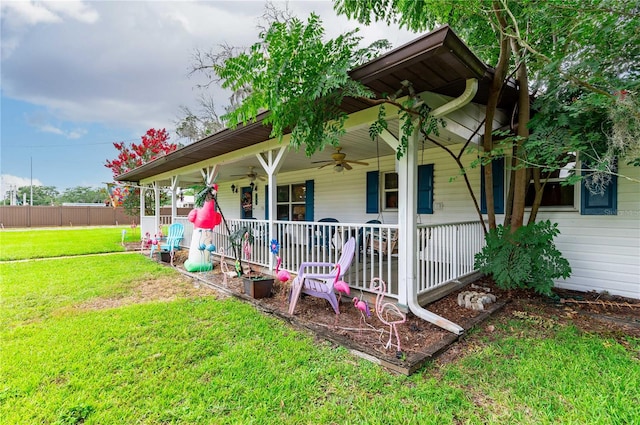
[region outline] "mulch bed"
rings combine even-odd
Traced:
[[[396,372],[409,375],[424,365],[446,352],[445,359],[452,360],[464,351],[464,336],[458,336],[408,313],[406,322],[398,326],[401,342],[401,353],[397,352],[394,339],[391,347],[386,346],[389,339],[389,327],[383,324],[374,313],[365,320],[349,299],[343,298],[340,307],[341,314],[337,316],[326,300],[305,296],[299,300],[294,316],[288,314],[287,285],[276,281],[271,297],[256,300],[245,294],[242,279],[228,276],[225,283],[219,268],[209,272],[189,273],[182,268],[187,252],[178,252],[173,265],[183,273],[224,293],[254,304],[258,309],[288,322],[297,327],[311,331],[317,337],[348,348],[352,353],[372,361]],[[469,290],[482,291],[468,287],[457,290],[425,307],[431,311],[456,323],[467,330],[475,327],[481,333],[493,333],[495,328],[492,324],[481,324],[491,316],[496,316],[491,322],[508,320],[526,314],[547,318],[554,323],[571,323],[588,332],[604,333],[615,337],[624,343],[626,336],[640,337],[640,300],[631,300],[592,293],[557,290],[558,297],[554,300],[528,291],[506,291],[498,288],[490,278],[483,278],[471,284],[487,288],[498,298],[496,302],[487,306],[485,311],[476,311],[460,307],[457,302],[459,292]],[[359,292],[350,295],[360,297]],[[369,306],[374,307],[371,299]]]

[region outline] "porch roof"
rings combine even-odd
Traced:
[[[482,62],[454,32],[449,26],[445,25],[383,55],[351,71],[351,77],[367,86],[377,94],[395,92],[404,80],[410,80],[418,93],[426,91],[454,97],[458,96],[464,91],[466,79],[471,78],[479,79],[479,87],[473,102],[486,105],[489,87],[493,76],[493,69]],[[271,127],[262,124],[269,111],[259,115],[256,121],[233,129],[226,129],[177,150],[116,177],[117,181],[139,182],[157,175],[200,162],[207,158],[212,158],[266,141],[270,138]],[[352,98],[343,100],[342,109],[349,114],[369,108],[371,104]],[[515,90],[507,90],[502,97],[499,107],[506,107],[515,103],[517,94]]]

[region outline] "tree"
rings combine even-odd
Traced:
[[[312,14],[306,24],[295,17],[285,22],[275,22],[259,36],[261,40],[248,50],[213,67],[221,79],[223,87],[235,92],[251,88],[239,107],[222,116],[231,127],[254,120],[260,112],[270,111],[263,123],[273,126],[271,136],[280,138],[291,129],[291,145],[297,148],[304,145],[306,154],[310,155],[328,144],[337,146],[339,137],[344,133],[344,123],[347,116],[339,107],[344,97],[372,98],[373,94],[366,87],[350,78],[347,71],[379,54],[382,49],[389,45],[385,42],[377,42],[367,48],[357,47],[362,38],[357,36],[357,29],[339,36],[335,39],[324,42],[324,30],[318,15]]]
[[[179,145],[168,142],[169,136],[166,130],[149,129],[141,138],[141,143],[138,144],[134,143],[127,145],[123,142],[114,142],[113,145],[119,153],[115,159],[106,160],[104,166],[112,170],[114,180],[118,176],[144,164],[176,150]],[[135,188],[125,199],[123,205],[126,213],[131,216],[139,215],[140,205],[140,195],[139,188]],[[146,214],[153,214],[155,203],[155,196],[149,191],[145,191],[145,200]],[[161,205],[167,201],[167,195],[161,191]]]
[[[530,2],[502,0],[473,0],[466,2],[435,0],[412,2],[393,0],[336,0],[336,9],[367,24],[372,19],[386,19],[415,30],[430,29],[441,23],[452,24],[475,50],[489,63],[494,64],[494,76],[488,95],[481,160],[485,167],[484,175],[490,230],[495,232],[497,228],[492,189],[492,159],[507,154],[513,160],[505,217],[506,234],[515,233],[524,225],[525,199],[531,177],[536,191],[535,202],[540,203],[549,170],[558,170],[568,154],[590,151],[599,162],[597,169],[612,170],[610,163],[617,155],[632,163],[640,162],[637,156],[640,138],[636,137],[640,115],[637,103],[629,94],[615,95],[636,87],[638,73],[637,6],[607,0]],[[356,30],[324,42],[324,32],[317,16],[311,15],[306,24],[295,18],[285,22],[274,22],[250,49],[213,66],[224,87],[236,91],[245,90],[249,93],[238,107],[223,117],[231,126],[254,121],[260,112],[269,111],[264,121],[272,126],[272,137],[282,138],[285,131],[291,132],[291,145],[297,148],[303,145],[308,156],[330,143],[335,145],[344,131],[345,114],[338,108],[345,96],[367,100],[373,105],[391,104],[398,109],[403,131],[397,154],[402,157],[409,143],[408,135],[416,129],[426,138],[437,131],[441,122],[430,117],[430,108],[416,96],[409,81],[394,94],[376,100],[365,86],[349,78],[348,72],[362,60],[375,56],[381,44],[360,50]],[[613,118],[626,98],[628,124],[619,118],[600,123],[599,138],[608,141],[603,144],[568,144],[542,136],[546,133],[565,131],[575,135],[573,141],[585,138],[585,126],[571,125],[570,119],[577,106],[603,109]],[[514,81],[520,90],[511,134],[500,134],[501,142],[496,139],[492,125],[503,88]],[[540,120],[533,128],[530,88],[535,88],[540,96],[557,97],[556,122]],[[385,109],[381,106],[379,118],[369,129],[373,137],[387,127]],[[578,98],[563,98],[557,93],[571,88],[579,90]],[[458,155],[441,145],[464,170]],[[622,139],[620,148],[610,149],[614,139]],[[535,221],[535,204],[530,223]],[[537,137],[529,137],[532,128]],[[506,236],[501,243],[511,243]]]
[[[491,180],[492,173],[491,158],[502,153],[496,153],[491,125],[503,85],[513,76],[521,89],[517,111],[517,128],[511,149],[513,167],[506,219],[513,232],[523,224],[525,195],[531,175],[534,179],[538,200],[544,187],[540,171],[559,168],[558,152],[576,152],[597,163],[597,170],[612,172],[615,158],[620,157],[633,164],[640,162],[638,153],[640,112],[637,100],[617,95],[624,90],[631,93],[638,89],[640,46],[638,42],[638,7],[635,3],[610,0],[528,2],[503,0],[474,0],[463,2],[452,2],[444,0],[429,0],[418,2],[404,2],[393,0],[335,0],[335,9],[366,24],[373,19],[386,20],[414,30],[425,30],[447,22],[455,26],[474,50],[496,69],[494,83],[490,89],[486,115],[483,147],[486,157],[485,177],[490,227],[496,228]],[[591,125],[587,130],[574,118],[577,110],[587,113],[595,109],[600,110],[599,130],[594,133]],[[537,108],[540,119],[531,123],[529,88],[535,88],[539,93]],[[555,105],[551,114],[539,105]],[[623,122],[618,113],[622,108],[628,111]],[[557,138],[559,133],[571,134],[572,138]],[[596,134],[599,143],[588,143],[585,139],[592,141]],[[536,205],[529,222],[535,221]],[[535,138],[530,138],[530,128],[534,130]],[[552,133],[556,138],[544,138]],[[572,91],[575,97],[566,97]]]
[[[104,188],[96,188],[85,186],[76,186],[78,187],[67,188],[58,198],[58,203],[103,203],[110,198],[109,196]]]
[[[31,200],[33,206],[50,206],[55,204],[58,196],[59,196],[59,191],[53,186],[45,186],[35,185],[33,186],[23,186],[18,188],[16,197],[19,204],[21,204],[24,198],[26,201],[26,205],[30,205]],[[31,199],[31,193],[33,193],[33,199]]]
[[[220,119],[216,110],[215,104],[212,98],[202,96],[199,100],[200,109],[197,114],[185,105],[180,107],[180,117],[176,123],[176,132],[179,137],[188,139],[191,143],[215,133],[223,129],[224,125]]]
[[[141,144],[132,143],[128,146],[123,142],[114,142],[113,145],[119,152],[118,156],[112,160],[106,160],[104,166],[112,170],[114,179],[119,175],[131,170],[177,149],[177,144],[167,142],[170,137],[165,129],[160,130],[150,129],[141,138]]]

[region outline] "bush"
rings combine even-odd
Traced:
[[[498,286],[504,289],[525,288],[531,288],[540,294],[550,295],[554,284],[553,279],[570,277],[571,269],[569,263],[555,246],[553,239],[560,233],[556,224],[552,224],[549,220],[523,226],[512,233],[510,227],[500,226],[490,231],[485,237],[486,245],[475,257],[475,268],[488,275],[492,275]]]

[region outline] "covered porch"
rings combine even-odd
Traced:
[[[289,134],[278,140],[270,137],[270,128],[262,123],[268,112],[258,116],[255,122],[222,131],[119,176],[121,181],[133,181],[154,190],[159,205],[159,190],[168,188],[174,200],[170,222],[182,222],[185,227],[185,247],[193,234],[191,223],[176,213],[175,204],[179,191],[194,184],[219,185],[217,200],[230,229],[248,226],[256,238],[249,261],[255,265],[273,270],[276,262],[269,250],[269,240],[279,241],[284,268],[294,274],[303,261],[336,261],[343,241],[351,235],[357,239],[357,253],[345,279],[353,290],[366,292],[372,277],[380,277],[388,283],[387,297],[395,300],[400,307],[455,333],[462,333],[464,329],[420,307],[435,290],[472,272],[474,256],[484,244],[484,224],[478,218],[464,182],[454,179],[461,172],[445,150],[458,150],[465,164],[470,164],[477,156],[468,153],[468,146],[481,143],[486,96],[492,73],[448,27],[443,27],[352,71],[351,75],[378,93],[387,92],[409,78],[419,95],[432,109],[432,115],[447,122],[437,135],[425,139],[416,131],[404,135],[399,111],[387,108],[387,128],[372,142],[368,128],[378,119],[380,107],[357,99],[350,99],[341,106],[348,116],[338,147],[329,147],[308,157],[303,151],[289,148]],[[229,257],[233,256],[227,228],[219,225],[212,232],[213,243]],[[480,193],[480,169],[468,170],[469,185],[477,197]],[[155,231],[163,220],[157,210],[154,216],[141,218],[141,226]],[[395,156],[402,140],[409,140],[401,159]],[[496,129],[507,117],[498,110],[494,125]],[[508,105],[513,99],[513,93],[508,91],[502,99]]]

